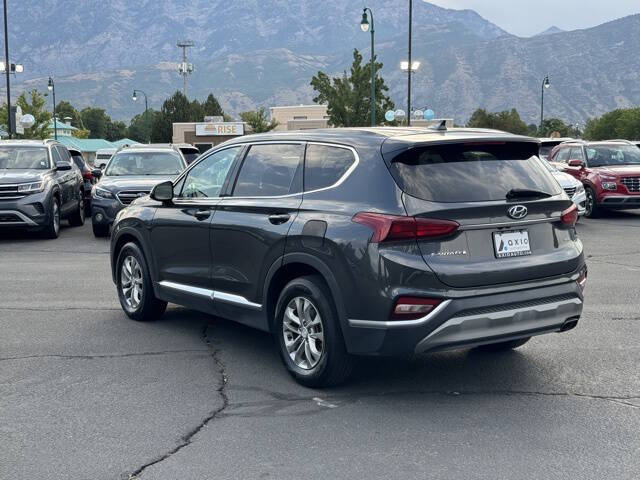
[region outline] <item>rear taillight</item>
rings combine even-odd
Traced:
[[[579,216],[578,207],[574,204],[566,210],[561,213],[561,219],[562,223],[568,226],[575,226]]]
[[[86,170],[82,172],[82,175],[85,180],[92,180],[93,178],[92,172],[90,170]]]
[[[379,243],[389,241],[401,240],[437,238],[451,235],[458,230],[459,226],[458,222],[447,220],[420,218],[390,215],[368,212],[360,212],[353,217],[353,221],[370,227],[374,232],[371,239],[371,243]]]
[[[396,320],[411,320],[423,317],[432,311],[441,303],[441,299],[433,299],[414,297],[399,297],[396,301],[394,309],[391,316],[391,319]]]
[[[587,270],[588,269],[584,268],[577,281],[577,282],[583,292],[586,285],[587,277]]]

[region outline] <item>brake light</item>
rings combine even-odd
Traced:
[[[374,232],[370,242],[375,243],[398,240],[406,240],[424,238],[437,238],[451,235],[458,230],[459,226],[457,222],[449,220],[419,218],[404,216],[399,216],[368,212],[360,212],[353,217],[353,221],[370,227]]]
[[[89,180],[93,179],[93,176],[91,171],[89,170],[84,170],[82,173],[83,178],[87,180]]]
[[[562,223],[568,226],[575,226],[579,216],[578,207],[574,204],[566,210],[561,213],[561,219]]]
[[[423,317],[431,312],[443,301],[439,299],[433,299],[413,297],[399,297],[396,301],[394,309],[390,319],[397,320],[411,320]]]

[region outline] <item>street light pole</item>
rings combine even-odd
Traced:
[[[363,10],[363,14],[361,24],[361,28],[365,33],[369,28],[369,23],[367,17],[367,10],[371,18],[370,28],[371,40],[371,76],[370,99],[370,114],[371,118],[370,123],[372,127],[376,125],[375,102],[375,81],[376,73],[375,75],[374,46],[374,19],[373,14],[370,8],[366,7]]]
[[[57,140],[57,124],[56,111],[55,90],[55,85],[53,80],[52,77],[49,77],[47,86],[48,90],[52,92],[53,104],[53,111],[54,133],[54,139]]]
[[[147,94],[143,91],[136,89],[134,89],[132,97],[132,100],[135,102],[137,99],[137,94],[140,93],[144,95],[145,103],[145,121],[147,124],[148,130],[148,134],[147,138],[149,144],[150,142],[150,133],[151,135],[150,129],[148,123],[149,123],[148,112],[148,99]]]
[[[541,108],[540,125],[540,129],[541,131],[544,117],[544,93],[546,88],[547,90],[550,86],[550,83],[548,75],[543,79],[541,90]]]
[[[7,4],[7,0],[4,0],[4,26],[5,48],[5,73],[6,77],[7,97],[7,111],[8,115],[7,120],[8,126],[8,136],[10,140],[12,137],[11,106],[10,87],[10,68],[9,57],[8,34]]]
[[[411,124],[411,90],[412,58],[411,59],[412,51],[412,0],[409,0],[409,12],[408,45],[408,66],[409,64],[408,73],[407,108],[407,125],[410,126]]]

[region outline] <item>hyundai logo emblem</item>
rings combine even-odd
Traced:
[[[527,216],[528,212],[528,210],[526,206],[522,205],[516,205],[508,209],[508,216],[514,219],[521,219]]]

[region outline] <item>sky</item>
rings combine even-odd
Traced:
[[[587,28],[615,19],[640,12],[640,0],[488,0],[425,0],[431,3],[447,8],[462,9],[472,9],[488,20],[510,33],[520,36],[530,36],[540,32],[554,25],[564,30]]]

